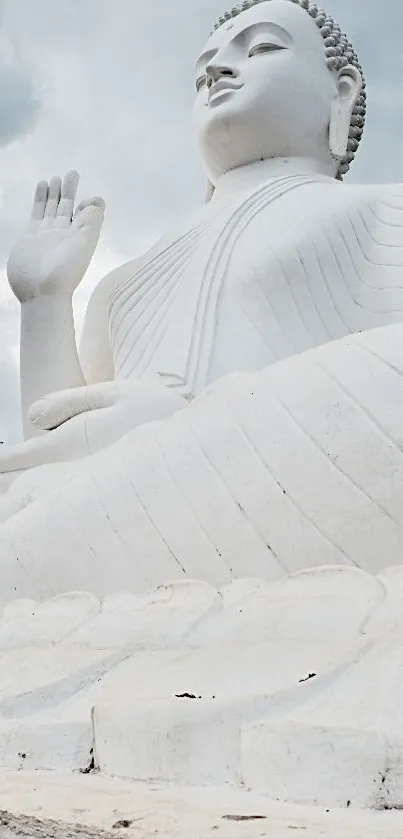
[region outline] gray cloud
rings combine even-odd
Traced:
[[[0,146],[5,146],[12,142],[25,136],[34,126],[40,110],[40,103],[33,79],[33,72],[20,52],[14,40],[4,28],[4,0],[0,0]]]
[[[9,39],[17,43],[22,71],[20,93],[12,98],[12,85],[4,101],[11,127],[13,107],[18,111],[25,95],[27,114],[38,78],[41,82],[41,111],[34,130],[20,142],[11,144],[0,152],[0,266],[20,228],[25,222],[36,180],[76,167],[82,172],[82,194],[103,194],[107,202],[107,217],[103,241],[94,268],[78,299],[81,309],[95,279],[112,263],[139,254],[176,219],[201,201],[204,193],[204,173],[193,144],[190,117],[194,91],[194,63],[215,19],[231,2],[224,0],[156,0],[152,3],[118,0],[5,0],[3,29]],[[335,16],[357,48],[368,81],[369,113],[363,143],[349,177],[353,181],[386,181],[402,179],[403,110],[401,103],[403,56],[400,46],[403,12],[401,0],[389,3],[386,8],[376,0],[322,0],[327,11]],[[13,314],[13,348],[18,340],[18,313],[14,303]],[[8,299],[6,286],[0,282],[0,299]],[[31,76],[25,74],[25,89],[23,67],[33,68]],[[5,339],[0,335],[0,360]],[[0,110],[3,106],[0,80]]]
[[[38,116],[40,104],[36,96],[35,88],[23,68],[16,67],[1,61],[0,55],[0,145],[4,146],[23,136],[31,130]]]

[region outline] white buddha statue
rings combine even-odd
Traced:
[[[88,306],[80,354],[75,343],[72,299],[95,250],[103,219],[103,201],[94,198],[74,209],[78,178],[74,173],[37,185],[32,221],[13,249],[8,268],[11,287],[21,303],[21,382],[26,441],[1,453],[0,554],[2,596],[43,596],[87,585],[101,594],[119,588],[139,589],[187,574],[218,585],[236,576],[275,578],[312,565],[351,564],[373,571],[401,561],[403,542],[402,368],[403,312],[403,185],[346,185],[342,179],[357,152],[365,121],[365,84],[355,51],[334,21],[309,0],[248,0],[221,17],[197,62],[195,126],[209,182],[208,201],[191,217],[180,222],[144,256],[113,271],[99,283]]]

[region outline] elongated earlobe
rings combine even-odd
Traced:
[[[337,160],[342,160],[347,150],[350,122],[345,118],[345,114],[341,105],[339,98],[333,101],[331,108],[331,116],[329,132],[329,146],[332,156]]]

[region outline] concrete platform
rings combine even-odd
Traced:
[[[95,774],[81,775],[59,772],[44,773],[2,772],[0,776],[1,801],[0,832],[1,839],[67,839],[176,839],[270,839],[373,839],[403,839],[403,812],[395,811],[386,812],[342,810],[324,810],[320,808],[284,805],[229,786],[210,788],[172,788],[128,782]]]

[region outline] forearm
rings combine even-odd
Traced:
[[[24,435],[26,439],[33,436],[37,433],[28,420],[28,411],[33,402],[47,394],[60,390],[83,386],[85,382],[78,356],[75,335],[72,299],[70,294],[44,294],[23,302],[21,306],[21,332],[20,355],[21,398],[23,419]]]

